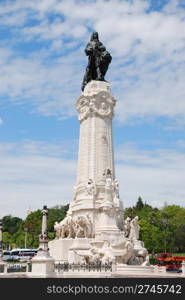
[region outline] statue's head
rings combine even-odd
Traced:
[[[98,32],[93,32],[91,36],[91,40],[90,38],[91,41],[95,40],[99,40]]]

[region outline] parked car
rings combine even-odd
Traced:
[[[7,251],[3,251],[3,260],[6,261],[11,261],[12,257],[11,256],[11,251],[9,251],[5,250]]]

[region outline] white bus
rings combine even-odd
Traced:
[[[11,250],[11,255],[10,253],[12,261],[25,261],[29,260],[34,256],[36,255],[37,251],[37,249],[15,249]]]

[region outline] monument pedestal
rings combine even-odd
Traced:
[[[0,273],[6,273],[7,271],[7,263],[5,261],[1,260],[0,261]]]
[[[113,274],[115,277],[119,277],[121,275],[138,275],[138,276],[142,274],[142,275],[149,274],[154,274],[154,266],[147,266],[133,265],[135,266],[124,264],[116,264]]]
[[[39,249],[36,256],[32,258],[32,275],[35,276],[46,276],[54,275],[54,267],[55,259],[52,258],[49,253],[48,248],[48,241],[46,240],[41,242],[40,243],[40,247],[42,244],[42,248],[39,248]]]
[[[67,239],[56,239],[52,241],[49,242],[48,245],[50,253],[50,254],[54,259],[55,257],[56,262],[59,261],[63,263],[64,262],[68,262],[68,258],[69,252],[70,247],[73,245],[74,239],[70,238],[71,239],[65,238]]]
[[[54,270],[54,266],[55,260],[53,258],[49,257],[37,257],[32,259],[32,275],[35,276],[45,276],[47,277],[55,274]]]
[[[91,244],[90,244],[93,239],[87,238],[75,238],[71,247],[70,246],[68,258],[69,263],[80,263],[85,262],[85,257],[88,255],[89,251],[90,247],[91,249]]]

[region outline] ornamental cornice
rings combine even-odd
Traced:
[[[87,118],[90,117],[94,116],[98,116],[102,118],[112,118],[114,113],[114,107],[116,103],[116,100],[109,92],[103,91],[100,92],[89,96],[85,95],[81,95],[78,99],[76,104],[76,108],[79,114],[79,120],[82,121]]]

